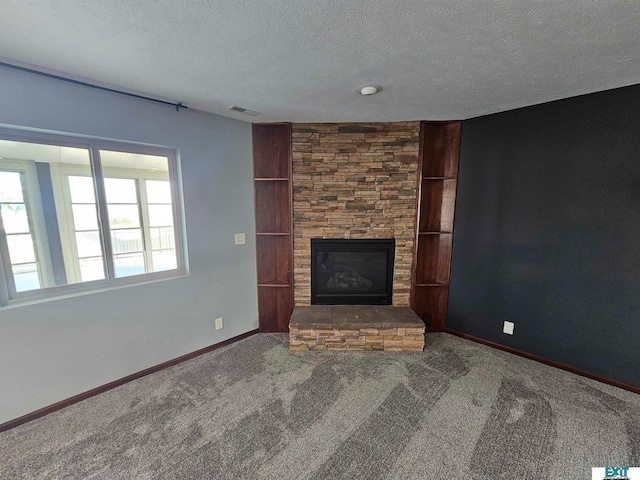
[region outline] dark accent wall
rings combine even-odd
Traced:
[[[447,327],[596,374],[634,385],[640,385],[640,147],[640,84],[468,120],[463,123]],[[515,336],[502,334],[503,320],[515,322]]]

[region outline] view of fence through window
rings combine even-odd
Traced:
[[[104,264],[102,254],[102,249],[98,224],[97,208],[94,190],[93,179],[88,176],[67,175],[72,208],[74,229],[74,236],[76,243],[78,262],[78,267],[80,271],[80,277],[82,281],[96,280],[105,278]]]
[[[33,143],[0,138],[0,257],[9,291],[16,293],[92,281],[108,280],[179,269],[176,237],[176,222],[169,156],[125,151]],[[92,155],[100,161],[92,166]],[[96,174],[96,165],[102,166]]]

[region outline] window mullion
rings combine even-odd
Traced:
[[[4,255],[0,254],[0,307],[3,306],[8,305],[10,297],[9,287],[8,283],[13,280],[13,275],[7,275],[5,269],[5,264],[3,261],[3,256]]]
[[[147,268],[147,272],[152,272],[156,270],[153,265],[152,250],[152,244],[148,211],[148,203],[145,179],[138,176],[138,185],[139,205],[142,223],[141,223],[143,235],[145,264]]]
[[[96,193],[96,204],[98,211],[99,230],[101,240],[106,271],[106,277],[108,282],[115,278],[115,271],[109,218],[106,196],[99,149],[95,146],[91,146],[90,151],[92,173],[94,178]]]
[[[58,187],[61,194],[62,200],[57,208],[59,208],[58,216],[61,227],[61,238],[67,240],[62,242],[65,255],[65,262],[69,283],[74,283],[82,281],[77,244],[75,236],[75,221],[72,209],[72,201],[69,180],[70,173],[60,171],[60,167],[56,168],[58,175]]]
[[[0,305],[6,305],[9,299],[14,297],[16,293],[15,281],[13,275],[12,267],[10,259],[6,234],[4,227],[2,216],[0,211],[0,267],[2,267],[2,281],[0,283],[3,287],[0,292]]]

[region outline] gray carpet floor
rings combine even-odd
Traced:
[[[59,479],[425,479],[591,479],[591,466],[640,466],[640,396],[446,334],[429,334],[424,353],[342,352],[288,352],[285,334],[259,334],[195,359],[132,382],[0,435],[1,479],[36,478]]]

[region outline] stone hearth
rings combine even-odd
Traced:
[[[425,324],[409,307],[375,306],[328,306],[314,305],[312,306],[295,306],[289,328],[290,350],[295,351],[321,350],[346,351],[378,350],[387,352],[422,351],[424,347]]]

